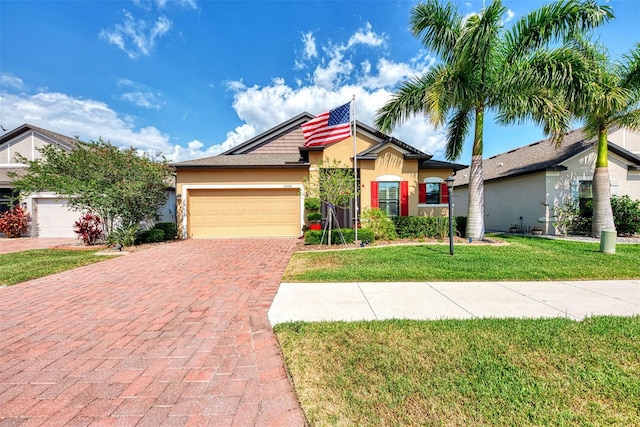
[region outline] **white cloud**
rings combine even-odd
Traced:
[[[166,35],[171,29],[172,25],[172,21],[165,16],[158,16],[153,23],[143,19],[136,19],[128,10],[123,11],[124,15],[122,24],[116,24],[114,28],[110,30],[103,29],[99,34],[99,36],[126,53],[130,58],[134,59],[140,56],[147,56],[152,53],[159,39]]]
[[[148,109],[160,110],[163,103],[158,99],[160,95],[148,89],[145,85],[138,83],[126,78],[123,78],[118,81],[118,86],[132,88],[133,90],[122,94],[121,98],[135,105]]]
[[[361,44],[373,47],[377,47],[384,44],[384,37],[375,33],[372,29],[372,25],[368,22],[367,22],[364,29],[359,30],[351,36],[347,44],[347,48],[353,47],[354,45]]]
[[[226,150],[255,136],[303,112],[317,114],[347,102],[355,95],[357,120],[370,126],[374,126],[376,111],[386,103],[399,83],[411,77],[423,74],[434,64],[434,59],[422,51],[406,62],[395,61],[384,56],[379,50],[384,48],[384,38],[375,33],[368,22],[364,30],[359,30],[344,44],[329,42],[320,49],[323,55],[318,55],[315,67],[311,63],[312,73],[305,81],[294,77],[292,86],[282,78],[275,78],[266,86],[248,85],[241,80],[228,82],[226,87],[234,93],[233,107],[239,117],[245,124],[228,133],[220,151]],[[433,155],[443,155],[445,142],[443,130],[436,131],[420,116],[408,120],[394,131],[392,135],[417,148]],[[357,45],[365,45],[372,48],[366,59],[359,61],[360,67],[353,67],[353,52]]]
[[[0,73],[0,86],[4,88],[11,88],[17,90],[21,90],[24,88],[24,84],[23,80],[11,74],[5,73]]]

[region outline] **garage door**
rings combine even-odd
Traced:
[[[300,203],[299,189],[292,189],[207,189],[189,190],[188,201],[188,237],[197,238],[226,237],[299,237],[301,232]]]
[[[80,218],[81,214],[77,212],[68,210],[65,206],[66,199],[57,199],[39,198],[34,200],[35,221],[37,226],[37,236],[41,237],[72,238],[77,237],[73,230],[74,222]]]

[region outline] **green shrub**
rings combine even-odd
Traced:
[[[176,238],[177,236],[177,226],[175,223],[171,222],[159,222],[152,228],[156,229],[161,230],[164,232],[164,240],[172,240]]]
[[[342,229],[335,229],[331,230],[331,237],[332,245],[337,244],[343,244],[342,235],[346,244],[354,243],[355,234],[354,229],[344,228]],[[305,233],[305,244],[311,245],[328,244],[328,233],[325,233],[324,230],[310,230]],[[324,237],[321,243],[321,239],[324,232]],[[360,236],[360,230],[359,232],[359,238]],[[342,237],[340,234],[341,231]]]
[[[373,231],[375,239],[380,240],[392,240],[397,239],[396,228],[392,220],[388,217],[386,212],[377,208],[367,208],[363,210],[360,220],[363,227],[370,229]]]
[[[640,200],[632,200],[628,195],[621,196],[612,196],[611,203],[614,216],[614,220],[617,232],[620,235],[632,235],[636,233],[640,233]]]
[[[448,217],[406,216],[408,217],[394,217],[393,219],[398,237],[403,238],[434,238],[443,239],[449,235],[449,228]],[[455,218],[454,219],[454,229],[456,229]]]
[[[320,209],[321,203],[319,198],[311,197],[309,197],[305,199],[304,203],[305,209],[312,211],[316,211]]]
[[[123,247],[132,246],[135,244],[137,238],[140,233],[140,230],[137,225],[123,225],[112,231],[109,235],[107,239],[107,243],[113,245],[119,244]]]
[[[140,232],[136,239],[136,244],[153,243],[161,242],[165,240],[164,230],[160,229],[154,228]]]
[[[363,241],[361,242],[373,243],[375,240],[375,235],[372,229],[368,228],[362,228],[358,229],[358,240]]]
[[[320,221],[322,218],[322,214],[319,212],[309,212],[311,213],[307,214],[307,220],[311,222],[312,221]]]

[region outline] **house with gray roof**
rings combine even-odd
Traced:
[[[23,125],[11,130],[0,136],[0,213],[10,209],[12,204],[18,203],[17,195],[13,189],[9,173],[13,172],[19,175],[27,169],[27,164],[19,163],[15,156],[18,154],[31,161],[41,158],[40,149],[47,145],[54,145],[68,151],[75,149],[81,140],[28,124]],[[73,228],[75,221],[80,218],[81,213],[68,209],[67,204],[68,199],[52,192],[40,192],[35,194],[25,195],[20,195],[19,202],[24,204],[32,219],[29,230],[29,237],[35,237],[77,238]],[[168,221],[175,222],[175,193],[173,188],[168,191],[168,198],[167,202],[159,214],[162,221]]]
[[[575,200],[591,198],[591,187],[597,153],[597,138],[586,138],[582,128],[568,133],[560,146],[556,146],[548,138],[483,160],[485,225],[487,231],[506,231],[514,224],[526,230],[536,227],[541,228],[544,234],[559,234],[554,225],[554,208],[562,205],[567,198]],[[623,128],[617,128],[609,131],[608,140],[611,195],[627,195],[633,199],[640,199],[640,134]],[[466,215],[468,208],[469,167],[456,173],[454,185],[454,195],[455,215]]]

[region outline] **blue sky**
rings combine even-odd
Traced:
[[[161,153],[173,161],[216,155],[306,110],[314,115],[349,101],[355,94],[357,119],[372,126],[376,113],[401,81],[426,71],[435,61],[408,32],[409,11],[416,1],[227,1],[207,0],[63,1],[22,1],[0,0],[0,122],[7,130],[28,123],[86,140],[104,139],[121,146],[131,146],[153,153]],[[613,7],[616,19],[595,32],[616,59],[640,41],[640,0],[601,0]],[[542,139],[541,130],[527,125],[500,127],[486,120],[485,158]],[[444,159],[444,130],[435,130],[418,116],[397,129],[391,134],[439,159]],[[535,0],[503,0],[509,11],[507,25],[546,2]],[[455,1],[461,14],[480,12],[483,0]],[[470,139],[458,163],[470,163]]]

